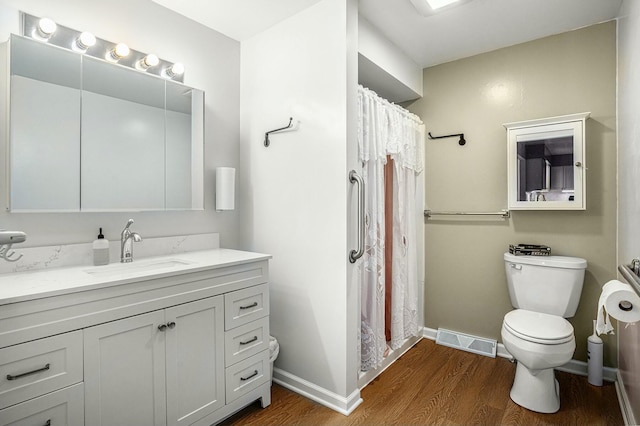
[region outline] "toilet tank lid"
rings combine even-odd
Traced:
[[[516,263],[533,265],[550,267],[572,269],[586,269],[587,265],[587,261],[581,258],[564,256],[517,256],[510,253],[504,253],[504,260],[512,263]]]

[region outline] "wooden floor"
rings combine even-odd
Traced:
[[[272,388],[272,404],[263,410],[257,402],[222,423],[227,426],[234,425],[581,425],[624,425],[614,385],[606,382],[602,388],[589,385],[586,377],[560,372],[555,373],[560,385],[561,403],[560,412],[553,414],[542,414],[529,411],[512,402],[508,396],[515,372],[515,365],[502,357],[494,359],[438,345],[430,340],[424,339],[360,392],[364,402],[347,417],[275,384]]]

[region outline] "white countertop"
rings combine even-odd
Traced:
[[[102,288],[149,279],[155,279],[179,275],[188,272],[195,272],[219,268],[244,263],[270,259],[271,255],[227,249],[213,249],[137,259],[130,263],[114,263],[102,266],[89,265],[44,269],[36,271],[0,274],[0,305]]]

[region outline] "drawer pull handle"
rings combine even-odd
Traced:
[[[50,365],[48,362],[44,367],[31,371],[23,373],[17,375],[13,375],[9,374],[6,376],[7,380],[11,380],[10,381],[18,379],[22,377],[38,373],[44,371],[48,370],[50,369]]]
[[[246,381],[258,375],[258,370],[254,370],[254,372],[250,375],[246,377],[241,377],[240,380],[242,381]]]
[[[254,307],[258,306],[258,302],[255,302],[251,304],[246,306],[240,306],[240,309],[243,310],[249,309]]]
[[[245,341],[238,342],[241,344],[239,345],[245,345],[249,344],[258,340],[258,336],[254,336],[252,339]]]

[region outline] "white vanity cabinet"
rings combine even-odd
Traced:
[[[104,269],[106,278],[93,279],[93,284],[40,297],[21,296],[11,299],[0,299],[0,415],[0,425],[35,424],[104,426],[111,425],[213,425],[259,398],[265,408],[270,402],[268,256],[227,250],[224,263],[204,267],[191,260],[171,261],[184,269],[123,279],[122,274],[110,275],[110,267],[115,270],[121,265],[109,265]]]

